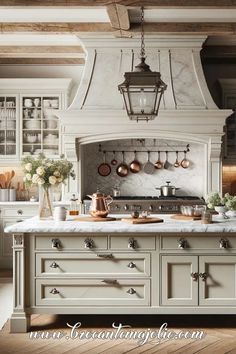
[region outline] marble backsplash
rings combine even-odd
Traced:
[[[116,166],[111,166],[112,170],[111,174],[107,177],[103,177],[98,174],[98,165],[103,162],[103,153],[99,151],[99,143],[85,145],[85,162],[84,160],[85,176],[84,195],[93,193],[98,188],[106,194],[112,194],[112,187],[119,186],[121,191],[121,195],[136,196],[159,196],[159,191],[154,188],[167,184],[166,181],[171,181],[171,185],[180,188],[176,193],[178,195],[194,195],[202,197],[204,189],[204,180],[205,176],[204,167],[205,162],[204,157],[204,147],[200,144],[190,143],[190,152],[186,155],[190,162],[190,166],[186,169],[180,167],[176,168],[172,165],[168,170],[163,169],[157,170],[151,175],[146,174],[142,169],[137,175],[130,172],[127,177],[119,177],[116,172]],[[154,163],[158,158],[158,154],[152,150],[174,151],[169,153],[168,159],[171,164],[174,164],[176,157],[175,151],[180,150],[185,150],[186,146],[188,142],[181,142],[177,141],[145,139],[145,146],[142,141],[134,139],[127,139],[123,140],[118,140],[102,142],[102,150],[128,150],[131,152],[125,153],[125,161],[128,165],[134,158],[134,150],[143,150],[137,154],[137,158],[143,166],[147,161],[148,156],[147,151],[151,150],[150,161]],[[110,151],[106,156],[106,162],[110,164],[114,154]],[[116,156],[118,163],[122,162],[122,153],[117,153]],[[161,154],[161,161],[164,162],[167,155],[163,152]],[[179,152],[179,161],[183,160],[184,154]]]

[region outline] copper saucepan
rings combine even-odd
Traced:
[[[106,162],[106,153],[104,150],[103,155],[103,163],[101,163],[98,167],[98,171],[99,175],[105,177],[109,175],[110,175],[111,171],[111,168],[109,164],[107,163]]]
[[[137,159],[137,153],[138,152],[134,151],[134,159],[130,164],[129,166],[130,170],[132,173],[136,173],[140,172],[141,168],[141,164],[140,163]]]
[[[127,176],[129,172],[129,168],[127,164],[125,162],[125,154],[123,150],[122,152],[122,157],[123,155],[122,163],[119,164],[116,170],[117,175],[121,177],[125,177]]]

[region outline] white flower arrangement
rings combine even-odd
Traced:
[[[217,206],[224,206],[225,204],[224,198],[223,198],[218,194],[220,193],[215,192],[213,193],[211,193],[208,197],[206,203],[207,201],[207,206],[209,209],[213,209]]]
[[[236,196],[233,196],[228,193],[226,193],[224,197],[225,201],[225,205],[228,210],[235,211],[236,209]]]
[[[73,166],[71,162],[66,159],[62,154],[61,159],[57,160],[47,159],[42,153],[36,158],[31,157],[33,156],[28,156],[22,159],[22,163],[25,176],[24,177],[25,184],[27,188],[29,188],[34,185],[42,186],[46,189],[51,186],[55,186],[61,183],[65,183],[66,179],[70,176],[74,177]]]

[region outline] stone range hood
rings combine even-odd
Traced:
[[[140,38],[115,38],[99,35],[81,39],[82,44],[86,53],[86,62],[84,72],[77,92],[70,107],[66,110],[58,113],[62,126],[62,141],[65,154],[78,165],[78,177],[81,178],[82,162],[81,145],[94,142],[130,138],[160,138],[181,141],[196,142],[204,145],[205,157],[205,176],[206,184],[203,192],[204,196],[210,191],[221,191],[221,142],[225,120],[231,113],[231,110],[220,110],[215,104],[209,92],[205,79],[201,63],[200,52],[206,36],[159,36],[145,37],[146,54],[146,61],[152,71],[160,71],[162,79],[168,86],[163,96],[158,116],[153,121],[143,122],[130,121],[124,108],[123,99],[117,87],[124,79],[123,73],[131,70],[139,62]],[[71,188],[76,190],[77,186]]]

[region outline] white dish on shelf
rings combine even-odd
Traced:
[[[41,127],[41,121],[39,120],[27,120],[29,121],[25,121],[24,124],[25,128],[28,129],[40,129]]]

